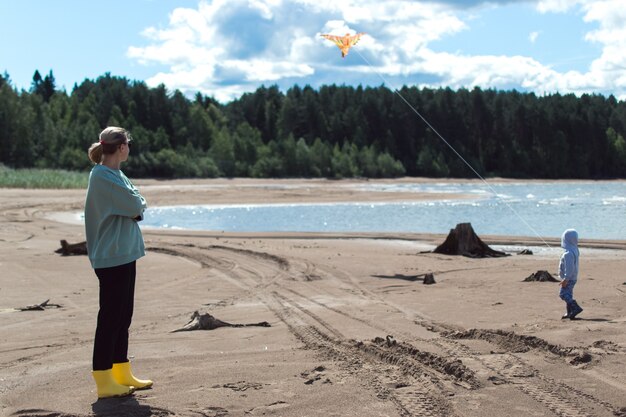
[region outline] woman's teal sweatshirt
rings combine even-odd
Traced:
[[[137,221],[142,219],[143,213],[146,208],[146,201],[122,171],[109,168],[103,165],[95,165],[90,174],[85,205],[85,219],[86,239],[89,259],[94,269],[118,266],[134,261],[145,255],[145,248],[142,234]]]

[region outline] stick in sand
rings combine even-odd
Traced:
[[[45,310],[46,307],[50,307],[61,308],[62,306],[58,304],[49,303],[50,299],[47,300],[39,304],[29,305],[29,306],[17,308],[17,310],[22,311],[40,311]]]

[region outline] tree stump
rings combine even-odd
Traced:
[[[427,273],[424,275],[423,284],[427,285],[431,285],[436,283],[435,281],[434,274],[430,273]]]
[[[470,223],[461,223],[456,225],[455,229],[451,229],[445,241],[432,251],[436,253],[451,255],[460,255],[473,258],[498,257],[510,256],[504,252],[494,250],[486,244],[476,235]]]
[[[524,282],[559,282],[559,280],[555,279],[548,271],[542,270],[540,270],[535,273],[533,273],[529,276],[522,281]]]

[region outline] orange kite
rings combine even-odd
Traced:
[[[333,42],[338,46],[342,53],[342,59],[348,54],[350,48],[356,44],[359,40],[365,33],[358,33],[352,36],[348,33],[344,36],[339,36],[327,34],[322,34],[321,36]]]

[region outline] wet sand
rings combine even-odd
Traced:
[[[532,273],[543,269],[555,274],[558,263],[558,241],[546,239],[556,249],[545,254],[479,260],[421,252],[441,243],[446,235],[420,234],[384,234],[235,233],[144,230],[148,256],[139,260],[135,309],[129,350],[137,376],[154,379],[154,389],[137,392],[132,398],[98,400],[90,373],[92,343],[97,311],[97,280],[85,256],[62,257],[54,252],[63,238],[72,243],[84,240],[83,226],[56,221],[49,213],[82,211],[85,190],[0,190],[0,416],[248,416],[626,416],[626,257],[624,241],[581,241],[581,269],[575,297],[585,309],[578,321],[560,320],[565,305],[558,299],[558,283],[522,281]],[[353,186],[366,181],[286,180],[236,180],[136,181],[150,205],[288,202],[407,201],[439,197],[431,195],[364,192]],[[221,327],[214,330],[170,333],[186,324],[195,310],[230,323],[269,322],[271,327]],[[537,239],[502,236],[481,236],[487,243],[524,247],[541,246]],[[14,309],[47,301],[63,306],[39,311],[18,311]],[[422,276],[433,272],[437,284],[423,285]]]

